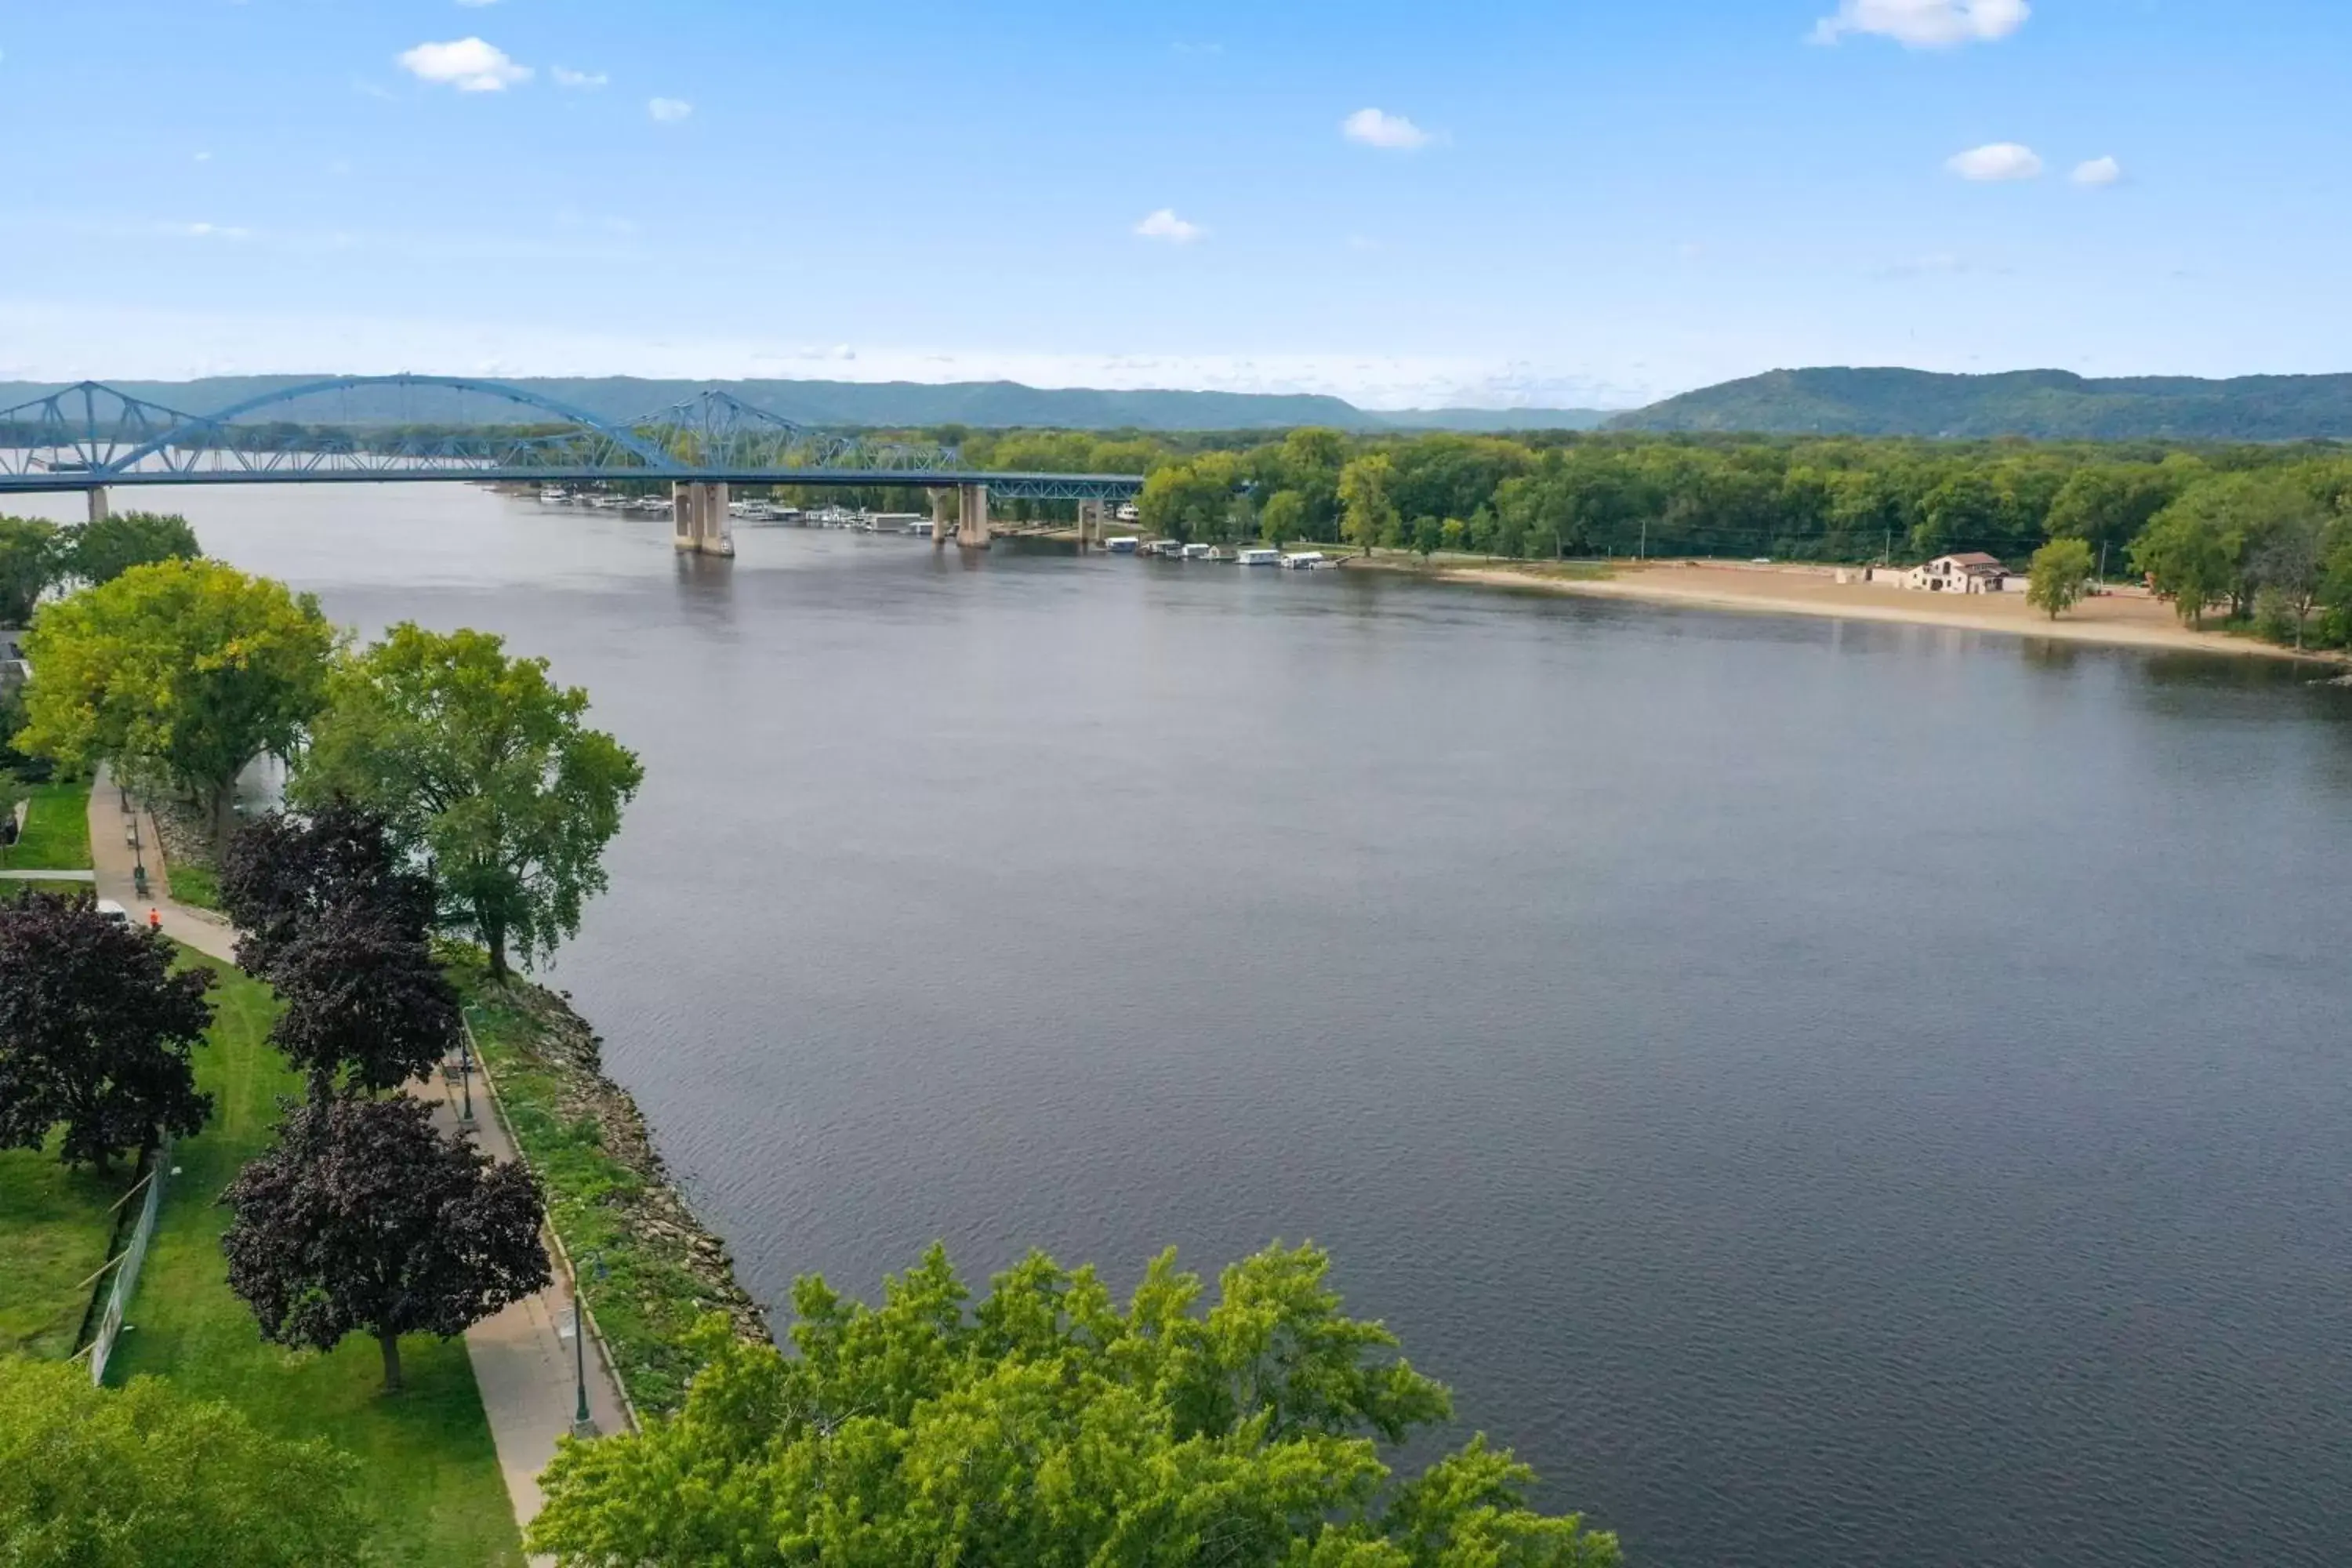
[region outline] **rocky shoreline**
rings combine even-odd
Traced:
[[[739,1284],[727,1247],[692,1212],[651,1141],[645,1118],[630,1095],[604,1074],[600,1037],[562,994],[520,981],[499,986],[476,967],[457,974],[476,1035],[509,1125],[547,1190],[551,1223],[583,1271],[583,1288],[632,1400],[648,1413],[677,1409],[694,1366],[686,1336],[707,1313],[723,1313],[740,1337],[762,1343],[774,1340],[764,1312]]]

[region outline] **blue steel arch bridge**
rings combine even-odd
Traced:
[[[989,500],[1078,502],[1082,541],[1089,517],[1140,493],[1142,476],[986,471],[966,467],[956,448],[914,440],[810,428],[714,389],[635,418],[613,421],[528,389],[476,378],[402,374],[334,377],[270,391],[209,414],[188,414],[93,381],[69,385],[0,412],[0,493],[86,492],[93,517],[104,516],[112,489],[157,486],[440,481],[553,486],[671,485],[679,548],[732,554],[727,504],[730,486],[926,489],[933,495],[936,536],[945,540],[946,497],[958,496],[958,542],[985,545]],[[432,394],[436,407],[460,393],[469,409],[488,404],[495,417],[463,422],[336,417],[335,396],[367,390],[380,411],[383,389]]]

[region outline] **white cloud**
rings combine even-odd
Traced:
[[[551,78],[558,86],[569,89],[599,89],[608,84],[610,79],[605,73],[580,71],[558,65],[551,67]]]
[[[2112,156],[2103,156],[2082,163],[2075,167],[2071,177],[2075,184],[2088,186],[2105,186],[2116,184],[2123,178],[2123,170],[2118,161]]]
[[[479,8],[497,4],[499,0],[455,0],[460,6]]]
[[[199,151],[193,154],[193,160],[200,163],[211,161],[213,154],[208,151]]]
[[[2028,0],[1842,0],[1836,15],[1820,20],[1812,36],[1816,42],[1832,45],[1848,33],[1886,37],[1912,48],[1948,47],[1969,43],[1999,41],[2020,29],[2032,14]]]
[[[1153,211],[1136,225],[1133,231],[1138,236],[1178,245],[1190,244],[1204,237],[1207,231],[1200,226],[1180,217],[1170,207]]]
[[[501,50],[476,37],[449,42],[422,44],[396,57],[399,65],[425,81],[453,86],[463,92],[496,91],[530,80],[533,69],[517,63]]]
[[[1340,132],[1347,139],[1367,145],[1388,150],[1410,151],[1424,146],[1432,140],[1431,135],[1404,116],[1389,114],[1379,109],[1367,107],[1348,116],[1340,124]]]
[[[1977,182],[2010,182],[2034,179],[2043,172],[2043,161],[2029,148],[2019,143],[2006,142],[1984,145],[1958,154],[1948,161],[1947,167],[1963,179]]]
[[[693,113],[693,105],[686,100],[659,97],[649,100],[647,106],[648,114],[655,121],[662,123],[675,123],[684,121]]]
[[[202,239],[244,240],[251,237],[252,231],[246,227],[218,225],[205,221],[166,225],[166,232],[180,237]]]

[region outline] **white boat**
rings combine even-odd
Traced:
[[[564,504],[572,499],[569,492],[556,487],[547,487],[541,489],[538,496],[539,501],[543,504]]]
[[[1184,545],[1181,552],[1182,557],[1187,560],[1210,560],[1214,558],[1215,549],[1212,544],[1196,542]]]
[[[1283,567],[1293,570],[1308,570],[1318,569],[1330,563],[1321,552],[1285,552],[1281,558]]]
[[[1120,536],[1106,539],[1103,545],[1109,553],[1137,554],[1140,542],[1133,536]]]
[[[1273,548],[1244,548],[1238,552],[1237,561],[1240,565],[1255,567],[1277,567],[1283,564],[1284,558],[1282,551]]]

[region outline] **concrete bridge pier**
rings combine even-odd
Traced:
[[[87,490],[88,521],[94,524],[106,521],[110,513],[110,494],[107,487],[98,486]]]
[[[674,541],[677,550],[732,558],[735,552],[729,510],[729,486],[722,482],[681,481],[673,483]]]
[[[960,514],[957,539],[960,547],[970,549],[987,549],[991,542],[987,507],[988,492],[986,485],[964,484],[958,487]]]
[[[1091,522],[1097,532],[1099,533],[1098,503],[1083,500],[1076,502],[1077,542],[1080,553],[1085,553],[1089,547],[1089,527]]]
[[[932,536],[936,549],[943,549],[949,536],[950,526],[948,503],[950,492],[943,487],[927,491],[931,504]]]

